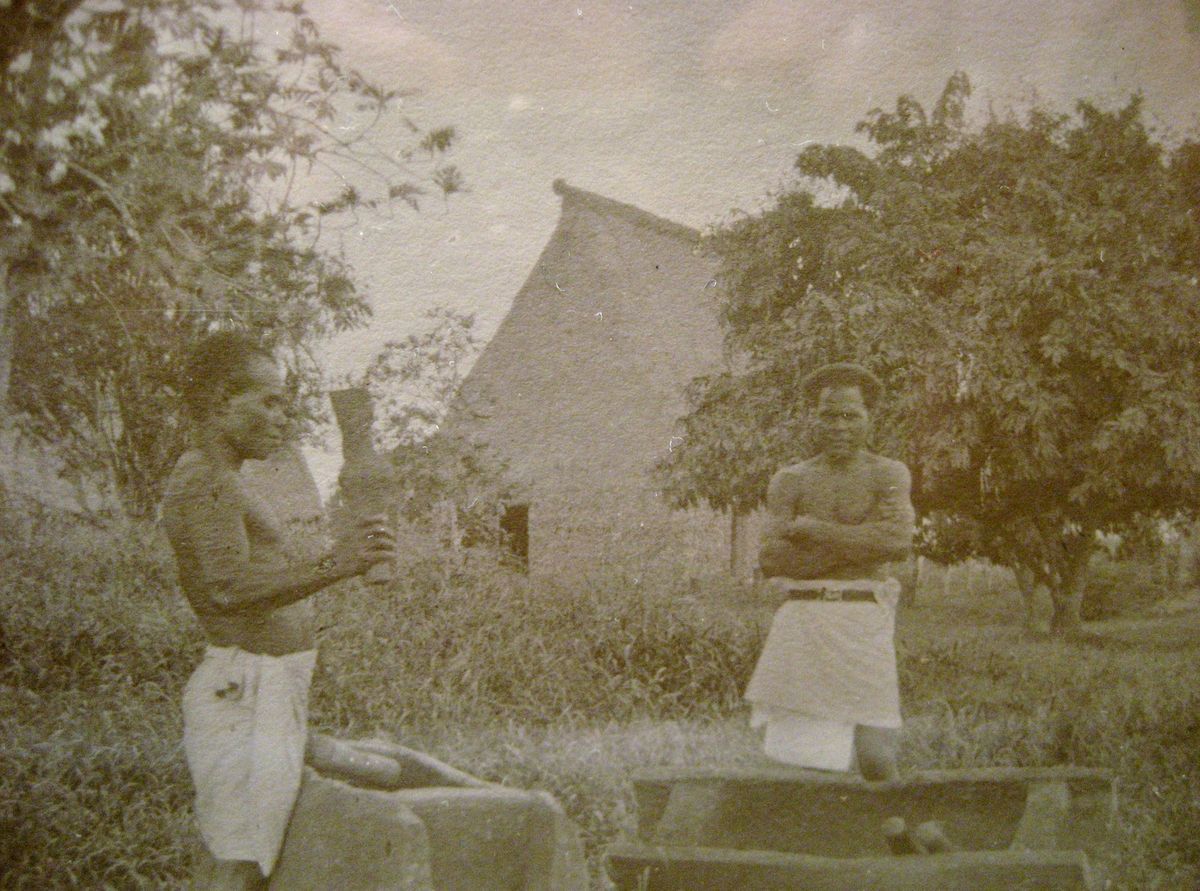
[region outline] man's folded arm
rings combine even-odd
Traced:
[[[760,567],[766,577],[781,576],[797,579],[814,579],[827,577],[841,570],[848,563],[842,549],[827,545],[813,542],[800,544],[785,539],[775,538],[765,542],[760,552]]]
[[[905,558],[911,550],[914,531],[915,515],[910,496],[911,482],[909,471],[900,462],[890,462],[881,480],[873,518],[861,524],[846,524],[809,518],[799,518],[794,524],[797,536],[804,538],[814,545],[820,545],[839,551],[845,561],[854,563],[897,560]]]
[[[775,473],[769,482],[765,504],[766,519],[763,527],[762,538],[764,542],[774,539],[786,540],[790,538],[789,526],[796,513],[796,495],[790,473],[785,469]]]

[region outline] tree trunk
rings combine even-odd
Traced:
[[[1024,622],[1027,629],[1033,630],[1036,626],[1036,602],[1037,584],[1035,576],[1032,570],[1024,566],[1016,566],[1013,570],[1022,599],[1024,607]]]
[[[1053,636],[1062,637],[1072,636],[1080,631],[1082,627],[1081,611],[1082,593],[1082,585],[1065,584],[1060,588],[1050,590],[1053,609],[1050,626],[1050,632]]]
[[[7,267],[0,264],[0,424],[6,423],[8,418],[8,399],[12,354],[12,338],[11,323],[9,319],[11,297],[7,284]]]
[[[1050,592],[1053,610],[1051,618],[1050,633],[1055,636],[1066,637],[1077,634],[1082,628],[1081,609],[1087,574],[1088,560],[1093,546],[1094,535],[1080,536],[1068,546],[1069,554],[1058,584],[1051,586]]]
[[[729,569],[730,575],[737,578],[739,574],[743,560],[744,539],[745,535],[744,527],[739,509],[734,505],[730,510],[730,528]]]
[[[1182,588],[1191,588],[1200,583],[1200,523],[1193,522],[1184,527],[1181,543],[1179,573],[1179,583]]]
[[[899,605],[903,608],[916,608],[921,565],[924,560],[923,557],[910,556],[905,562],[897,564],[897,568],[901,585],[901,591]]]
[[[0,487],[7,501],[8,493],[15,491],[14,481],[11,477],[11,456],[9,452],[15,442],[10,428],[10,420],[8,406],[8,395],[12,348],[9,318],[10,295],[7,286],[7,264],[0,262]]]

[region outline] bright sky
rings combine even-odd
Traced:
[[[448,204],[431,196],[420,212],[370,220],[345,235],[347,253],[375,309],[369,328],[340,337],[327,353],[331,373],[358,372],[382,342],[418,330],[425,310],[443,305],[477,313],[481,337],[492,335],[554,228],[560,204],[550,185],[555,177],[685,224],[703,228],[739,208],[752,211],[789,177],[795,155],[806,142],[854,142],[853,124],[875,105],[892,106],[899,92],[910,92],[929,107],[955,69],[966,70],[975,87],[975,110],[1002,109],[1036,95],[1065,109],[1078,97],[1116,105],[1141,89],[1151,120],[1163,133],[1200,134],[1200,0],[731,0],[308,0],[307,5],[326,37],[342,46],[346,60],[380,85],[420,91],[401,106],[423,125],[453,124],[461,137],[452,159],[464,172],[470,190]],[[336,456],[309,455],[324,485]]]

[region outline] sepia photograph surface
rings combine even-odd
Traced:
[[[1200,4],[1197,0],[958,2],[947,0],[603,0],[0,0],[0,888],[395,889],[1172,889],[1200,884],[1200,147]]]

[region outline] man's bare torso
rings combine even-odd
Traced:
[[[310,649],[315,645],[312,601],[302,600],[276,609],[265,605],[247,605],[234,610],[220,608],[218,597],[223,586],[228,585],[233,575],[250,565],[259,569],[285,567],[289,559],[282,532],[267,506],[249,496],[235,472],[219,466],[200,450],[190,450],[180,458],[168,482],[163,504],[163,522],[176,556],[180,583],[211,645],[237,647],[250,652],[278,655]]]
[[[909,498],[909,473],[902,463],[863,451],[841,467],[820,456],[783,468],[772,478],[767,501],[768,518],[763,559],[765,574],[807,579],[818,578],[845,579],[886,577],[885,563],[902,557],[911,542],[913,511]]]

